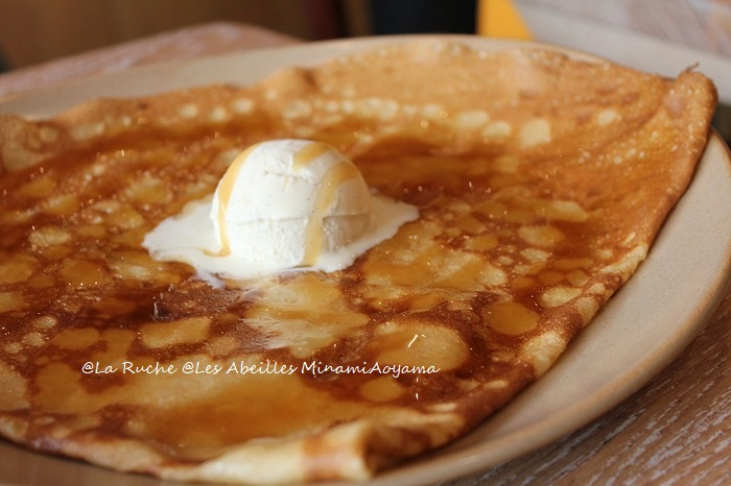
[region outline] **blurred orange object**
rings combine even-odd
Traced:
[[[518,10],[511,0],[479,0],[477,14],[477,33],[484,36],[510,38],[528,40],[532,38],[532,36],[529,29],[523,20]]]

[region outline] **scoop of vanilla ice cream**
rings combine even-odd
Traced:
[[[187,203],[182,211],[165,219],[146,235],[142,244],[156,260],[185,262],[194,268],[198,276],[216,286],[225,285],[221,278],[231,281],[246,282],[287,271],[334,271],[346,268],[369,249],[394,235],[403,224],[418,218],[418,208],[383,195],[367,187],[357,168],[342,154],[327,144],[298,140],[274,140],[253,146],[237,156],[219,182],[214,194]]]
[[[218,241],[221,255],[231,254],[281,267],[313,266],[323,253],[334,251],[350,243],[368,229],[372,216],[371,193],[362,176],[352,162],[331,146],[321,142],[288,139],[268,141],[255,145],[240,154],[232,163],[218,185],[213,197],[210,215]]]

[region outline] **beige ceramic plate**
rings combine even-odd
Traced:
[[[437,453],[422,458],[379,476],[371,485],[431,484],[478,472],[546,444],[598,417],[637,390],[674,358],[702,328],[731,276],[731,161],[727,147],[715,134],[711,139],[694,180],[663,229],[646,263],[569,348],[553,369],[472,434]],[[94,96],[131,96],[199,84],[218,82],[250,83],[282,66],[315,64],[333,56],[367,48],[385,42],[402,42],[415,37],[377,38],[320,43],[248,52],[182,63],[160,65],[92,78],[0,102],[0,111],[43,117]],[[29,452],[0,440],[0,483],[44,485],[62,484],[143,486],[164,484],[152,478],[121,474],[73,461]],[[454,37],[475,46],[492,50],[515,46],[518,42],[470,37]],[[590,58],[584,54],[570,52],[572,56]]]

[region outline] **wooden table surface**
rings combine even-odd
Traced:
[[[677,359],[639,391],[620,405],[586,426],[539,450],[474,476],[462,478],[449,484],[456,486],[469,486],[479,484],[502,485],[585,485],[593,484],[655,485],[730,485],[731,480],[731,292],[727,291],[702,332]],[[190,28],[11,72],[0,76],[0,99],[7,95],[95,73],[123,70],[133,66],[175,59],[187,59],[232,51],[294,43],[296,39],[250,26],[221,23]]]

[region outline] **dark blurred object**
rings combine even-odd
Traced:
[[[720,103],[717,108],[713,120],[713,126],[724,139],[729,146],[731,146],[731,106]]]
[[[309,26],[309,40],[320,40],[337,38],[345,36],[345,23],[343,17],[343,11],[342,4],[337,0],[305,0],[307,23]]]
[[[476,23],[477,0],[371,0],[372,26],[374,35],[420,33],[475,33]]]
[[[1,51],[0,54],[0,73],[2,73],[10,70],[10,66],[9,65],[6,61]]]

